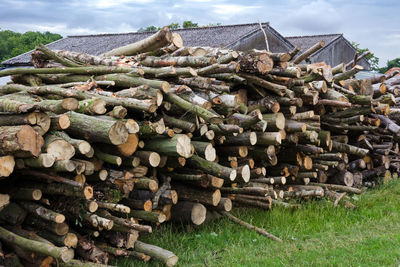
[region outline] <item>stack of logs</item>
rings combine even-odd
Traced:
[[[299,47],[288,53],[275,53],[257,50],[243,52],[207,47],[183,47],[181,37],[165,28],[141,41],[96,56],[68,51],[54,51],[39,45],[31,57],[35,68],[0,70],[0,76],[12,75],[12,82],[0,88],[0,177],[6,178],[1,181],[0,241],[16,254],[0,254],[3,263],[45,266],[56,262],[62,266],[91,266],[90,262],[107,265],[109,257],[130,257],[146,261],[151,257],[169,266],[174,265],[178,259],[173,253],[137,240],[139,232],[152,233],[152,226],[168,221],[182,221],[199,225],[215,213],[224,215],[246,227],[251,226],[228,213],[234,204],[270,209],[273,205],[299,207],[289,199],[327,197],[350,208],[355,208],[345,193],[359,193],[362,185],[373,185],[381,175],[390,180],[399,169],[399,109],[394,108],[398,91],[390,77],[382,76],[359,80],[352,77],[363,68],[353,62],[332,67],[324,63],[300,64],[324,45],[322,41],[299,55]],[[274,240],[280,240],[259,228],[258,231]]]

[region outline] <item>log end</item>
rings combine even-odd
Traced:
[[[78,148],[79,152],[83,155],[87,154],[89,151],[90,153],[91,147],[90,143],[86,141],[83,141],[79,143]]]
[[[38,189],[36,189],[32,191],[32,199],[37,201],[41,199],[42,197],[42,191]]]
[[[62,105],[61,103],[62,108],[68,111],[73,111],[77,109],[78,109],[79,103],[79,101],[77,99],[73,98],[66,98],[62,100]]]
[[[212,202],[213,206],[218,206],[218,205],[221,200],[221,194],[220,190],[217,189],[217,191],[216,189],[212,195]]]
[[[75,148],[70,144],[66,141],[62,139],[59,139],[54,141],[47,145],[46,150],[47,154],[54,156],[55,160],[68,160],[72,158],[75,154]]]
[[[183,40],[181,36],[179,35],[181,34],[176,33],[172,33],[172,39],[171,43],[178,49],[182,47],[183,47]]]
[[[9,155],[8,156],[4,156],[0,157],[0,177],[7,177],[13,172],[15,165],[15,161],[13,156]]]
[[[137,135],[138,134],[128,134],[128,136],[127,141],[123,144],[117,146],[118,148],[118,150],[123,156],[128,157],[132,155],[133,155],[137,148],[138,147],[139,139]],[[121,163],[117,164],[120,165]]]
[[[303,160],[303,165],[305,169],[310,170],[311,170],[313,165],[312,162],[312,158],[308,156],[305,156]]]
[[[70,261],[74,258],[74,250],[72,249],[68,249],[66,246],[65,249],[61,252],[60,257],[60,258],[64,263],[68,263]]]
[[[85,186],[83,189],[83,194],[85,197],[85,199],[91,199],[93,196],[93,188],[90,186]]]
[[[89,212],[93,213],[97,211],[98,207],[98,204],[94,201],[89,201],[87,204],[87,208]]]
[[[237,175],[237,171],[233,169],[230,174],[229,177],[230,181],[234,181],[236,179]]]
[[[125,121],[125,125],[127,129],[129,134],[131,134],[138,133],[140,129],[140,128],[139,124],[134,120],[132,119],[128,119]]]
[[[106,107],[106,101],[102,99],[95,99],[93,104],[91,108],[91,111],[95,114],[100,114],[98,115],[105,114],[107,110]]]
[[[161,159],[160,155],[158,153],[154,152],[152,152],[151,154],[150,152],[149,158],[149,162],[152,167],[158,167],[160,163]]]
[[[161,83],[161,89],[164,93],[168,94],[171,88],[170,84],[168,82],[164,81]]]
[[[110,142],[114,145],[121,145],[127,142],[129,134],[124,122],[118,121],[111,126],[109,130],[108,135]]]
[[[143,205],[143,210],[146,211],[151,212],[152,210],[152,201],[150,200],[146,200]]]
[[[187,135],[179,134],[181,135],[176,135],[177,140],[176,145],[176,150],[179,155],[185,158],[188,158],[192,156],[192,151],[190,142],[191,142],[189,137]]]
[[[200,225],[205,221],[206,217],[207,210],[204,205],[200,204],[201,203],[197,203],[193,205],[191,213],[191,219],[192,223],[196,225]]]
[[[57,125],[61,130],[65,130],[65,129],[69,128],[69,127],[71,123],[69,118],[67,114],[61,114],[58,119],[58,125]]]
[[[214,161],[216,158],[216,149],[212,146],[211,142],[206,148],[204,153],[205,155],[205,159],[209,161]]]
[[[35,157],[39,156],[42,147],[44,143],[44,139],[31,127],[26,125],[23,125],[17,134],[18,142],[22,151],[27,151],[31,153]]]
[[[249,165],[245,165],[242,169],[241,172],[241,176],[243,180],[245,183],[249,182],[250,178],[250,169]]]
[[[252,146],[256,144],[257,142],[257,136],[256,132],[251,132],[249,137],[250,143]]]
[[[73,233],[67,233],[65,237],[64,242],[65,246],[69,248],[76,248],[78,241],[77,235]]]
[[[174,266],[176,265],[178,261],[178,257],[175,255],[170,257],[169,257],[166,262],[165,261],[166,266]]]
[[[54,221],[57,223],[63,223],[65,220],[65,216],[62,214],[56,214],[54,218]]]

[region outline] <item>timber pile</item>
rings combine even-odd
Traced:
[[[355,208],[346,193],[361,193],[360,186],[374,184],[379,176],[389,178],[399,170],[399,117],[395,106],[398,90],[386,78],[359,80],[352,78],[361,68],[355,62],[332,67],[324,63],[299,64],[324,45],[322,41],[296,57],[300,49],[287,53],[273,53],[255,50],[244,52],[206,47],[183,47],[181,38],[164,27],[154,35],[139,42],[112,50],[101,56],[96,56],[68,51],[52,51],[40,45],[32,55],[33,69],[16,69],[0,71],[0,76],[12,75],[12,82],[0,88],[0,177],[5,178],[1,187],[0,240],[15,253],[0,259],[4,262],[22,260],[25,265],[50,265],[53,261],[65,266],[91,266],[89,262],[107,265],[109,256],[137,258],[146,261],[151,257],[169,266],[178,262],[173,253],[137,240],[140,232],[152,232],[151,224],[156,225],[170,220],[187,222],[199,225],[214,215],[222,215],[241,225],[275,240],[280,239],[231,215],[232,203],[269,209],[274,205],[298,208],[290,199],[327,197],[350,208]]]

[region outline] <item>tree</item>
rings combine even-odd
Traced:
[[[41,43],[43,44],[47,44],[62,38],[62,36],[58,34],[47,32],[42,33],[38,32],[28,31],[23,34],[9,30],[0,30],[0,62],[29,51],[33,49]]]
[[[171,29],[179,29],[180,27],[179,23],[172,23],[168,25],[168,28]]]
[[[195,28],[199,27],[198,24],[199,23],[195,23],[191,21],[185,21],[182,23],[182,27],[185,28]]]
[[[168,25],[169,29],[174,30],[174,29],[189,28],[195,28],[199,27],[198,24],[191,21],[184,21],[182,24],[182,28],[179,23],[177,23],[173,22]],[[161,27],[157,27],[152,25],[152,26],[138,28],[138,32],[151,32],[156,31],[161,29]],[[217,23],[215,24],[210,24],[206,26],[217,26],[221,25],[221,23]]]
[[[379,65],[378,67],[379,62],[379,58],[377,57],[372,53],[371,53],[364,58],[367,60],[371,67],[371,70],[379,71]],[[360,55],[369,50],[368,48],[359,48],[360,44],[355,42],[352,42],[352,44],[356,49],[359,54]]]
[[[394,67],[400,67],[400,58],[396,58],[392,60],[388,60],[386,66],[378,69],[378,70],[380,73],[384,73],[390,69]]]
[[[160,27],[156,27],[152,25],[153,26],[149,26],[145,28],[142,28],[142,27],[138,29],[138,32],[149,32],[156,31],[160,29]]]
[[[220,23],[210,23],[206,25],[208,27],[219,26],[223,25]]]

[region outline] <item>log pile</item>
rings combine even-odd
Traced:
[[[171,267],[179,260],[173,253],[138,240],[139,233],[152,233],[152,226],[168,221],[177,221],[199,225],[216,214],[226,216],[231,220],[275,240],[280,239],[229,214],[233,205],[253,206],[269,210],[273,205],[294,208],[299,207],[289,199],[329,198],[350,208],[355,208],[346,194],[361,193],[360,187],[376,183],[378,177],[393,178],[400,168],[398,139],[400,117],[396,107],[398,91],[392,78],[383,76],[375,79],[356,80],[353,76],[363,68],[355,64],[342,64],[332,67],[324,63],[306,64],[300,63],[323,46],[322,41],[298,56],[299,48],[287,54],[256,50],[243,52],[209,47],[184,47],[180,36],[164,27],[157,33],[139,42],[96,56],[68,51],[53,51],[40,45],[32,55],[33,69],[15,69],[0,71],[0,76],[12,75],[12,82],[0,88],[0,177],[4,178],[1,186],[0,241],[15,252],[0,261],[21,261],[26,265],[39,266],[57,262],[66,266],[91,266],[89,262],[107,265],[109,257],[130,257],[145,261],[153,258]]]

